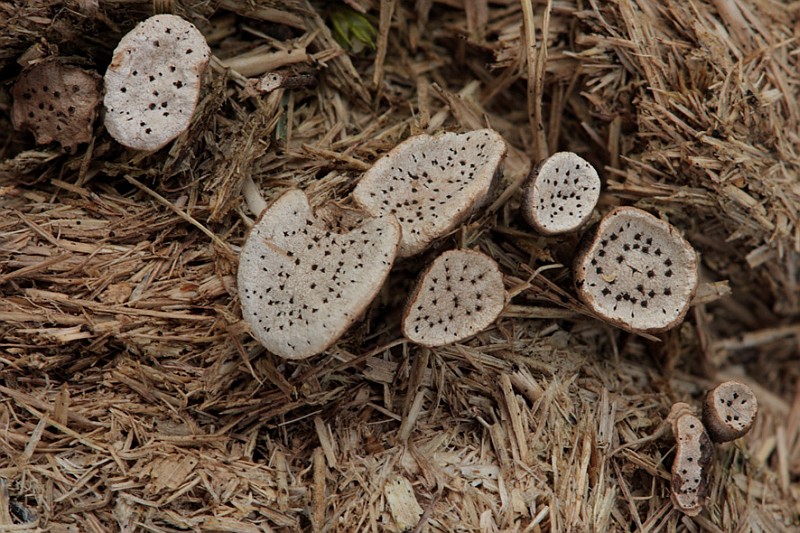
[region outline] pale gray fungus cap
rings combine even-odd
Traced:
[[[653,333],[665,331],[679,324],[687,312],[698,285],[698,261],[696,252],[672,225],[634,207],[619,207],[607,214],[600,222],[591,240],[586,242],[576,256],[574,271],[578,296],[595,312],[609,322],[629,331]]]
[[[243,316],[250,326],[252,334],[268,351],[287,359],[303,359],[322,352],[339,339],[362,314],[381,288],[393,264],[400,240],[400,227],[393,217],[371,218],[349,231],[338,233],[314,215],[305,194],[299,190],[291,190],[285,193],[264,211],[251,229],[240,254],[238,273],[238,288]]]
[[[495,321],[505,306],[506,296],[502,275],[495,261],[490,257],[480,252],[468,250],[451,250],[440,255],[421,276],[405,310],[403,321],[403,332],[407,338],[421,345],[431,347],[454,343],[481,332]]]
[[[413,136],[401,143],[377,161],[361,178],[353,193],[354,201],[373,216],[394,215],[403,228],[399,257],[407,257],[420,253],[435,240],[445,235],[466,219],[486,198],[495,178],[499,174],[507,149],[505,142],[498,133],[489,128],[465,133],[445,133],[435,136],[424,134]]]
[[[104,78],[105,86],[105,124],[111,136],[121,144],[137,150],[153,151],[161,148],[187,130],[198,102],[201,87],[202,75],[210,59],[210,49],[204,37],[193,24],[176,15],[156,15],[145,20],[124,36],[116,48]]]

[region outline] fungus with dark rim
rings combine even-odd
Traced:
[[[697,516],[702,510],[709,491],[710,481],[710,468],[713,456],[713,445],[701,421],[691,413],[686,404],[679,403],[674,406],[671,414],[673,431],[677,444],[671,472],[671,499],[675,507],[688,516]]]
[[[12,109],[12,119],[15,129],[32,131],[37,144],[45,144],[55,141],[59,142],[67,152],[74,152],[78,144],[85,143],[91,139],[93,126],[101,96],[100,89],[100,76],[96,73],[72,66],[65,65],[57,60],[46,60],[36,64],[22,72],[11,90],[14,101]]]
[[[703,406],[703,421],[711,439],[716,443],[728,442],[744,436],[751,429],[758,411],[758,405],[756,397],[751,388],[743,383],[735,381],[727,381],[708,391]]]
[[[482,331],[496,320],[506,303],[506,295],[501,272],[493,259],[480,252],[468,250],[451,250],[440,255],[421,276],[404,312],[403,323],[403,332],[408,339],[427,347],[441,346],[465,339]]]
[[[105,76],[105,124],[111,136],[125,146],[138,150],[153,151],[159,149],[188,129],[199,98],[202,75],[210,59],[210,49],[204,37],[193,24],[176,15],[156,15],[145,20],[124,36],[116,48]]]
[[[599,198],[601,183],[597,172],[591,164],[572,152],[559,152],[552,155],[531,172],[523,197],[523,214],[528,222],[539,232],[545,235],[554,235],[576,231],[588,220]]]
[[[403,228],[399,257],[407,257],[419,253],[436,239],[444,236],[464,220],[486,199],[495,178],[499,174],[507,149],[505,142],[498,133],[489,128],[465,133],[445,133],[435,136],[423,134],[412,137],[401,143],[377,161],[362,177],[353,192],[354,201],[374,216],[393,214]]]
[[[400,240],[400,227],[392,217],[372,218],[353,230],[343,233],[333,232],[313,214],[305,193],[299,190],[289,190],[263,211],[251,230],[241,251],[237,279],[243,316],[250,326],[253,336],[270,352],[287,359],[303,359],[322,352],[335,342],[363,312],[379,291],[392,266]]]
[[[575,259],[575,278],[578,295],[591,308],[608,322],[633,332],[655,333],[665,331],[679,324],[686,314],[698,284],[698,265],[696,252],[673,226],[639,209],[631,207],[619,207],[602,218],[591,240],[584,244]]]

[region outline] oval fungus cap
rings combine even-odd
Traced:
[[[531,172],[523,197],[523,214],[527,221],[540,233],[548,236],[576,231],[586,223],[598,201],[601,185],[599,176],[594,167],[575,153],[569,152],[559,152],[550,156]]]
[[[487,196],[495,177],[499,172],[507,150],[505,142],[498,133],[489,128],[465,133],[445,133],[435,136],[422,134],[407,139],[377,161],[362,177],[353,192],[353,197],[357,203],[373,216],[393,214],[403,228],[399,257],[407,257],[419,253],[437,238],[444,236],[469,216],[472,212]]]
[[[674,227],[642,210],[631,207],[619,207],[604,216],[590,241],[586,242],[576,256],[574,271],[578,295],[586,304],[607,321],[630,331],[654,333],[667,330],[679,324],[686,314],[698,284],[698,269],[696,252]]]
[[[176,15],[156,15],[145,20],[124,36],[116,48],[104,78],[105,86],[105,124],[111,136],[120,143],[132,149],[151,151],[159,149],[174,139],[188,128],[199,98],[202,74],[210,60],[210,50],[204,37],[193,24]]]
[[[428,347],[440,346],[460,341],[478,333],[494,322],[506,304],[506,295],[502,275],[495,261],[482,253],[469,250],[451,250],[440,255],[421,276],[404,312],[403,323],[403,333],[409,340]]]
[[[744,436],[751,429],[758,411],[758,403],[755,395],[750,387],[740,382],[734,381],[729,381],[720,384],[707,392],[703,407],[703,421],[712,440],[717,443],[728,442]]]
[[[675,507],[688,516],[697,516],[702,510],[709,491],[710,481],[710,468],[713,456],[713,446],[701,421],[695,416],[685,412],[677,418],[673,424],[673,430],[677,443],[674,461],[672,466],[671,489],[671,499]]]
[[[29,130],[33,132],[37,144],[45,144],[55,141],[59,142],[67,151],[73,152],[79,144],[88,142],[91,138],[100,98],[100,75],[77,67],[62,64],[56,60],[47,60],[38,63],[22,72],[11,90],[14,100],[12,110],[12,120],[15,128],[19,130]]]
[[[241,251],[237,279],[243,316],[250,326],[253,336],[270,352],[287,359],[302,359],[322,352],[336,341],[357,320],[379,291],[393,264],[400,238],[400,227],[392,217],[371,218],[358,227],[345,233],[334,233],[314,215],[304,192],[290,189],[265,210],[251,230]]]

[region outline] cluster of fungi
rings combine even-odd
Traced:
[[[357,321],[381,289],[396,259],[416,256],[460,226],[487,198],[501,174],[507,146],[495,130],[484,129],[470,132],[414,135],[383,156],[361,177],[351,196],[352,210],[329,204],[314,212],[304,192],[290,189],[260,212],[239,254],[238,287],[242,311],[254,338],[275,355],[291,360],[308,358],[327,350]],[[679,324],[687,312],[698,283],[698,259],[694,250],[669,223],[635,207],[617,207],[606,214],[584,237],[573,261],[576,292],[591,312],[608,323],[635,333],[661,333]],[[111,136],[129,149],[156,151],[187,130],[195,111],[210,50],[204,37],[192,24],[177,16],[157,15],[140,23],[120,41],[104,77],[105,126]],[[486,329],[501,313],[508,299],[501,270],[492,258],[474,249],[444,251],[420,276],[402,315],[402,335],[421,346],[432,347],[462,341]],[[98,74],[48,58],[26,67],[12,91],[14,127],[33,131],[37,143],[59,142],[69,151],[90,140],[102,90]],[[670,417],[677,444],[672,476],[673,504],[689,516],[699,513],[707,493],[713,443],[740,438],[753,422],[757,409],[755,396],[743,383],[727,382],[708,392],[701,420],[684,404],[677,404]],[[559,151],[533,169],[521,196],[522,216],[543,236],[578,232],[591,219],[600,196],[601,182],[595,167],[574,153]],[[283,86],[284,81],[275,75],[262,93]]]
[[[675,507],[688,516],[696,516],[701,512],[710,491],[713,444],[732,441],[745,435],[751,428],[755,420],[758,409],[757,400],[752,390],[746,384],[736,381],[727,381],[708,391],[704,400],[701,417],[696,416],[688,404],[680,402],[673,406],[668,418],[676,441],[676,450],[672,465],[671,488],[671,498]]]

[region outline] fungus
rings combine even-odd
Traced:
[[[189,22],[175,15],[156,15],[140,23],[121,40],[114,52],[112,60],[105,74],[105,124],[111,136],[120,143],[132,149],[151,151],[161,148],[187,129],[198,102],[202,74],[209,62],[210,50],[204,36]]]
[[[719,443],[732,441],[745,435],[752,428],[758,409],[757,400],[751,388],[744,384],[736,381],[729,381],[720,384],[707,393],[703,407],[703,421],[711,439],[715,442]]]
[[[238,289],[244,319],[249,323],[253,335],[268,351],[287,359],[302,359],[322,352],[337,340],[362,313],[380,289],[393,264],[400,238],[400,227],[392,217],[372,218],[353,230],[343,233],[333,232],[313,214],[306,195],[297,189],[285,193],[263,212],[251,230],[241,251],[238,273]]]
[[[539,232],[545,235],[553,235],[576,231],[588,220],[599,198],[600,188],[600,178],[592,165],[572,152],[558,152],[548,158],[532,171],[524,194],[523,205],[523,214],[528,222]]]
[[[354,201],[374,216],[390,214],[395,215],[403,230],[399,257],[407,257],[419,253],[434,240],[445,235],[465,219],[487,196],[494,179],[499,173],[507,148],[501,136],[493,130],[485,129],[464,133],[445,133],[435,137],[425,134],[414,136],[401,143],[377,161],[362,177],[353,192]]]
[[[405,310],[403,321],[403,332],[408,339],[427,347],[439,346],[459,341],[478,333],[495,321],[504,307],[506,298],[502,275],[495,261],[482,253],[469,250],[451,250],[440,255],[421,276]]]
[[[633,332],[661,333],[677,325],[684,317],[697,288],[698,278],[696,253],[689,243],[682,238],[674,227],[641,210],[631,207],[619,207],[603,217],[592,239],[577,253],[574,268],[577,291],[580,298],[601,317],[613,324]]]
[[[687,411],[677,415],[673,423],[673,431],[677,444],[675,456],[672,467],[671,488],[671,497],[673,504],[687,516],[696,516],[701,512],[709,491],[710,468],[712,457],[713,445],[701,421],[695,416]]]
[[[88,142],[91,138],[98,105],[100,100],[100,77],[95,73],[77,67],[65,65],[55,60],[48,60],[36,64],[22,73],[11,90],[14,101],[12,111],[12,120],[15,128],[19,130],[29,130],[33,132],[37,144],[45,144],[55,141],[59,142],[67,152],[73,152],[79,144]]]

